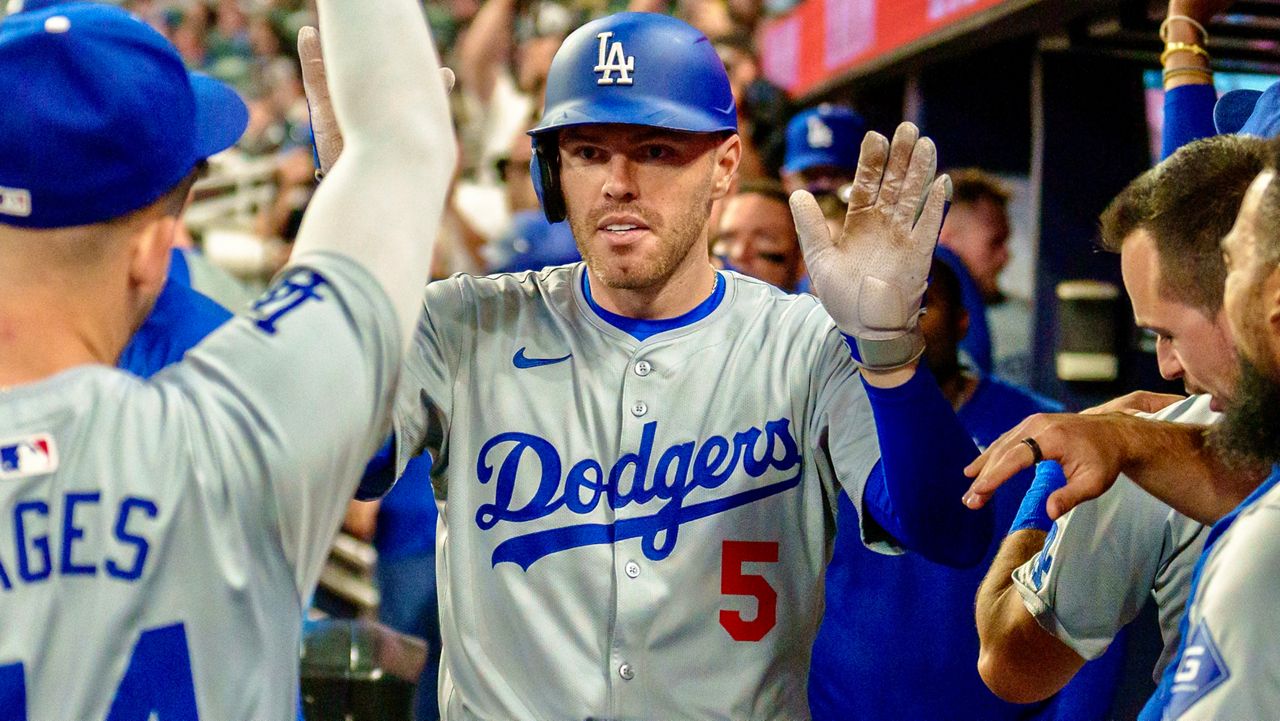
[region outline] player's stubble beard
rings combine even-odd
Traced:
[[[711,190],[712,174],[709,170],[697,198],[687,200],[677,215],[665,217],[657,210],[638,204],[612,204],[595,208],[585,217],[575,217],[571,211],[568,219],[578,249],[593,276],[610,288],[622,290],[644,290],[660,286],[671,278],[696,244],[700,247],[712,208]],[[642,217],[659,242],[643,257],[627,257],[625,267],[604,247],[593,247],[591,241],[595,236],[599,221],[610,213],[630,213]],[[705,250],[698,249],[699,255],[705,257]]]

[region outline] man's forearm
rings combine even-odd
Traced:
[[[870,478],[864,497],[871,515],[904,546],[933,561],[956,567],[969,567],[979,562],[990,548],[995,520],[990,508],[974,513],[957,500],[967,481],[961,469],[978,454],[972,440],[941,393],[927,368],[922,365],[908,382],[886,389],[867,384],[866,388],[874,416],[881,453],[881,475]]]
[[[1121,422],[1117,440],[1125,450],[1122,471],[1143,489],[1179,512],[1202,523],[1212,524],[1235,508],[1258,484],[1265,475],[1265,470],[1236,467],[1225,462],[1207,442],[1208,427],[1131,418],[1128,422]]]
[[[1046,532],[1030,529],[1012,533],[1004,541],[978,592],[975,614],[980,643],[978,670],[987,686],[999,697],[1014,703],[1031,703],[1048,697],[1060,690],[1078,672],[1084,661],[1078,654],[1040,626],[1027,609],[1012,581],[1013,572],[1040,551],[1046,538]]]

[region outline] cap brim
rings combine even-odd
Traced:
[[[189,75],[196,102],[196,117],[197,133],[195,149],[199,159],[205,159],[234,145],[245,131],[248,121],[248,111],[243,101],[235,90],[221,81],[206,75],[194,72]]]
[[[1214,109],[1214,123],[1218,134],[1236,134],[1241,130],[1252,114],[1261,95],[1262,91],[1241,89],[1231,91],[1223,95],[1216,103]]]
[[[795,173],[821,166],[842,169],[847,164],[830,152],[806,152],[785,159],[781,170],[788,173]]]

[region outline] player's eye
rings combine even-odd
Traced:
[[[592,162],[600,160],[603,156],[603,152],[599,147],[583,143],[572,143],[563,148],[565,153],[571,158],[578,160]]]
[[[781,265],[786,264],[786,255],[779,253],[761,253],[759,257],[764,261],[772,264]]]
[[[665,145],[649,144],[641,148],[642,157],[648,160],[661,160],[670,159],[674,154],[674,149]]]

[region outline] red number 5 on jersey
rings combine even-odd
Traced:
[[[741,612],[722,609],[719,614],[720,623],[734,640],[753,642],[760,641],[777,623],[777,593],[763,576],[743,573],[743,563],[776,563],[779,559],[779,542],[739,541],[725,540],[722,549],[722,573],[721,590],[723,595],[748,596],[757,600],[757,610],[754,617],[747,621]]]

